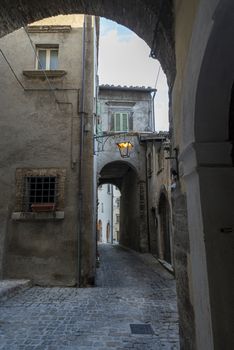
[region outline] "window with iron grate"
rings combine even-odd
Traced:
[[[57,190],[57,176],[25,176],[24,181],[23,211],[36,211],[40,210],[45,211],[55,210],[56,206]]]

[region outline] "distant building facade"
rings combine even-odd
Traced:
[[[173,249],[173,222],[172,213],[171,192],[173,189],[173,176],[172,159],[174,156],[169,138],[169,134],[166,132],[160,132],[153,135],[146,136],[142,136],[141,141],[145,144],[146,156],[147,182],[148,224],[150,243],[150,252],[157,257],[164,266],[173,271],[174,262]]]
[[[151,88],[139,87],[128,87],[101,85],[99,87],[98,110],[96,136],[96,145],[95,150],[97,158],[97,175],[99,184],[105,184],[109,183],[118,187],[121,193],[121,198],[118,204],[120,209],[120,214],[116,213],[115,217],[120,221],[120,226],[118,235],[120,244],[144,252],[149,251],[149,241],[147,227],[146,169],[145,156],[145,148],[140,142],[140,135],[145,135],[152,134],[154,130],[154,113],[153,106],[155,90]],[[128,142],[132,145],[129,157],[122,157],[117,146],[118,143],[125,143]]]
[[[120,206],[120,193],[118,189],[114,185],[110,184],[106,184],[98,186],[98,214],[97,241],[104,243],[117,243],[119,240],[119,234],[120,212],[119,208]]]
[[[171,204],[171,190],[172,186],[171,167],[172,152],[168,132],[154,132],[154,115],[153,104],[156,91],[150,88],[138,87],[125,87],[104,85],[99,87],[99,91],[97,127],[97,143],[96,147],[98,176],[99,183],[111,183],[118,186],[121,192],[119,203],[120,212],[115,217],[120,220],[119,239],[120,243],[134,249],[151,252],[169,269],[173,271],[173,253],[172,249],[173,231]],[[129,140],[133,146],[128,157],[122,159],[117,146],[118,142],[128,142]]]

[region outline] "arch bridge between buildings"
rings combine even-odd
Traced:
[[[99,185],[109,183],[118,187],[121,193],[120,208],[120,230],[119,243],[125,246],[138,251],[144,252],[148,252],[148,242],[146,216],[146,200],[145,181],[139,175],[135,167],[130,163],[126,161],[114,161],[106,164],[101,170],[99,176]]]

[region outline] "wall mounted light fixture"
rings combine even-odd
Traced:
[[[133,147],[133,144],[129,141],[123,141],[115,144],[117,145],[117,146],[119,150],[120,154],[122,158],[128,158],[130,157],[130,153]]]

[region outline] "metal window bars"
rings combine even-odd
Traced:
[[[24,179],[23,207],[23,211],[50,211],[55,210],[56,206],[58,191],[57,192],[58,186],[58,178],[55,176],[25,176]]]

